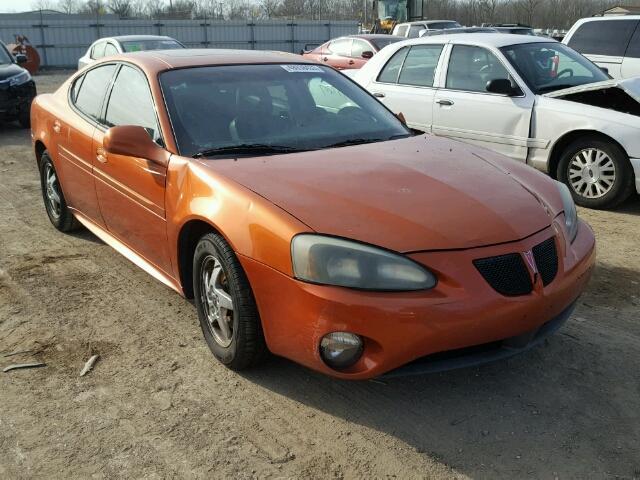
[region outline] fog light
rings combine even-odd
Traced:
[[[320,343],[320,350],[321,356],[327,365],[335,369],[343,369],[351,366],[357,362],[361,356],[363,351],[363,344],[362,340],[358,335],[346,332],[335,332],[327,334],[323,337]]]

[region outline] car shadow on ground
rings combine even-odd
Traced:
[[[281,358],[274,358],[263,367],[242,374],[245,378],[271,391],[331,415],[398,438],[419,452],[474,478],[602,478],[608,475],[632,478],[640,472],[640,428],[637,424],[637,396],[640,391],[640,379],[631,367],[640,361],[640,350],[634,340],[634,333],[620,328],[609,328],[620,316],[608,306],[596,307],[581,302],[568,323],[542,345],[514,358],[477,367],[420,376],[356,382],[340,381],[313,372]],[[600,276],[619,275],[624,268],[600,266]],[[593,302],[586,293],[581,301]]]

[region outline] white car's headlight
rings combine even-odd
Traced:
[[[294,276],[298,279],[314,283],[369,290],[392,291],[405,291],[429,289],[435,287],[437,280],[433,274],[417,263],[406,257],[378,248],[348,240],[315,234],[299,234],[292,241],[292,257]]]
[[[9,85],[11,87],[23,84],[31,80],[31,76],[29,72],[25,69],[24,71],[20,73],[5,80]]]
[[[562,198],[565,222],[565,225],[567,232],[570,243],[574,241],[577,235],[578,227],[578,216],[574,200],[568,187],[564,183],[557,182],[561,198]]]

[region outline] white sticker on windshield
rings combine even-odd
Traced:
[[[312,65],[290,64],[285,65],[281,65],[282,68],[291,73],[308,73],[312,72],[315,73],[320,72],[320,73],[324,71],[318,66]]]

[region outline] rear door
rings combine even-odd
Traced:
[[[486,84],[493,79],[509,79],[515,81],[505,66],[494,53],[485,48],[468,45],[453,45],[449,57],[444,88],[437,90],[433,110],[433,133],[458,139],[468,143],[480,145],[521,161],[526,161],[528,150],[530,123],[534,102],[533,94],[514,97],[486,92]]]
[[[106,153],[102,147],[104,135],[107,128],[119,125],[135,125],[144,127],[152,138],[161,144],[162,140],[151,91],[145,75],[135,67],[125,64],[120,67],[108,97],[100,128],[95,129],[93,145],[93,159],[97,195],[104,220],[109,231],[129,247],[158,268],[168,274],[172,271],[169,258],[166,233],[165,204],[165,189],[167,164],[159,164],[147,159]]]
[[[433,102],[436,92],[434,85],[435,75],[444,46],[440,44],[431,44],[427,45],[417,45],[402,48],[391,57],[380,73],[377,79],[367,88],[390,109],[395,113],[402,113],[410,127],[427,132],[431,131],[432,121]]]
[[[58,157],[62,170],[62,174],[65,196],[69,205],[99,225],[104,226],[95,191],[92,160],[92,141],[107,88],[116,70],[116,64],[108,64],[92,68],[83,75],[77,78],[72,85],[69,97],[70,106],[74,113],[67,118],[55,118],[53,126],[53,133],[56,139]]]
[[[329,65],[337,69],[343,69],[352,68],[349,64],[350,60],[353,64],[351,57],[352,45],[352,38],[340,38],[330,42],[327,46],[323,61]]]
[[[579,26],[566,43],[573,49],[584,55],[599,66],[607,69],[609,74],[614,78],[622,78],[622,67],[624,56],[632,36],[638,25],[638,20],[620,19],[598,20],[588,21]]]
[[[621,77],[626,79],[633,77],[640,76],[640,23],[636,28],[635,32],[631,39],[624,58],[621,70]]]

